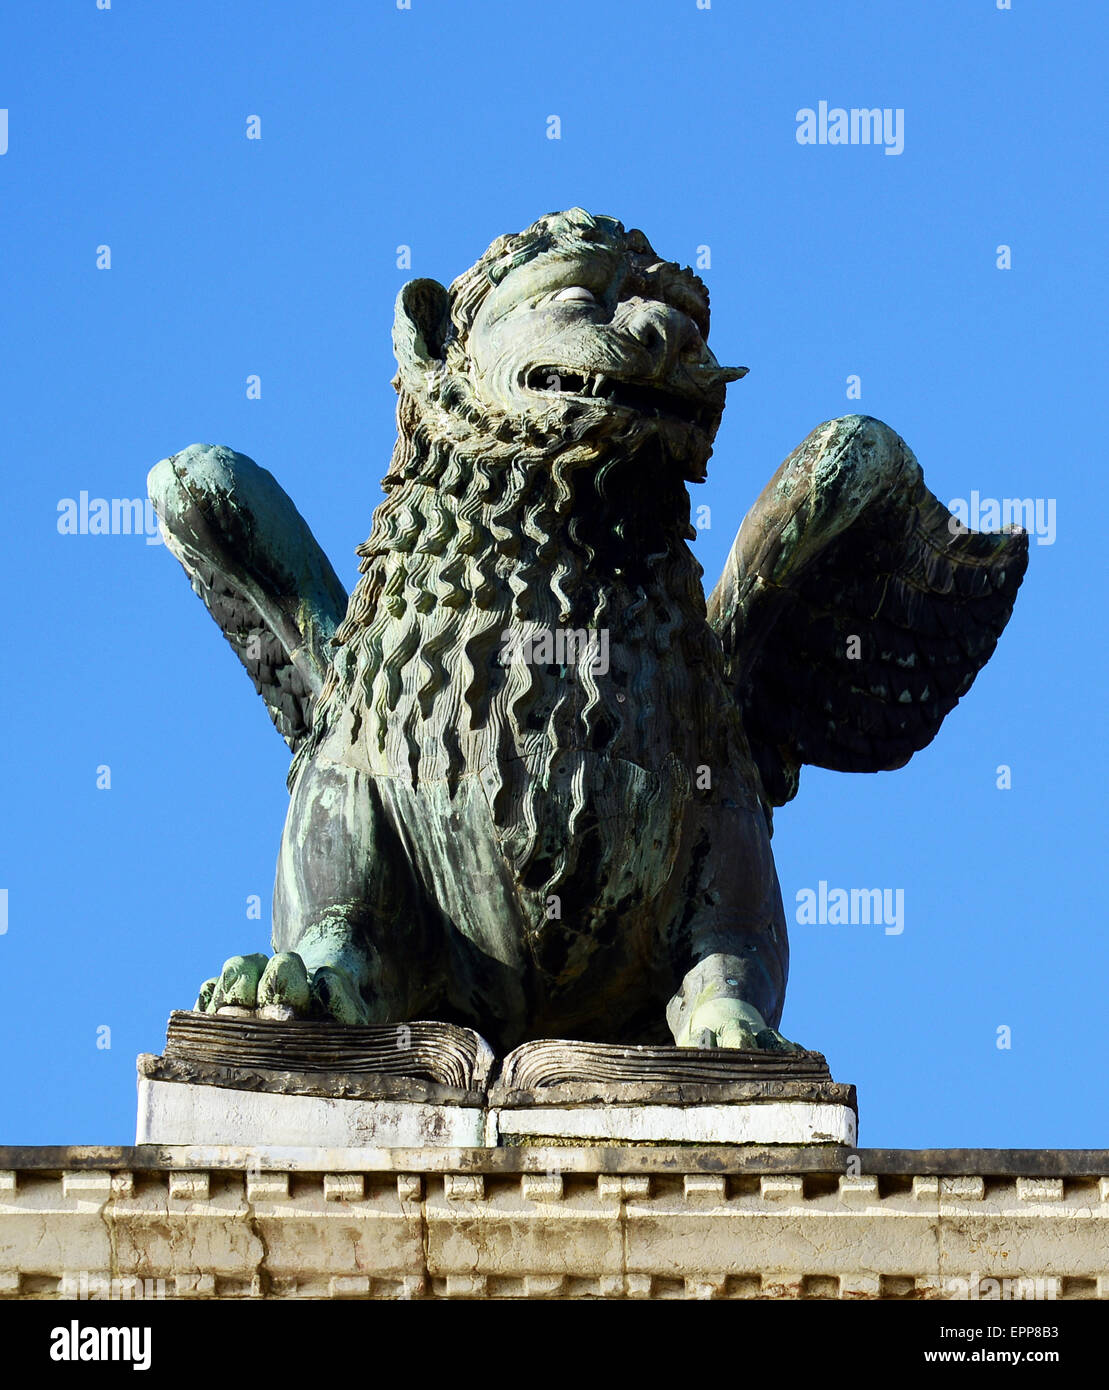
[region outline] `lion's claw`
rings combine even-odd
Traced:
[[[316,1014],[347,1024],[365,1024],[369,1022],[369,1011],[354,982],[346,971],[337,966],[322,966],[312,973],[311,990]]]
[[[711,986],[704,990],[689,1009],[675,1014],[676,1023],[675,1041],[678,1046],[784,1052],[795,1052],[804,1050],[769,1025],[756,1008],[740,999],[721,994]]]
[[[214,1012],[223,1007],[250,1009],[256,1008],[258,983],[267,964],[267,956],[260,954],[234,956],[226,961],[214,988],[207,1012]]]
[[[310,972],[297,952],[282,952],[270,957],[260,954],[233,957],[226,961],[219,977],[202,983],[195,1007],[196,1011],[215,1014],[224,1009],[262,1010],[271,1017],[322,1018],[348,1024],[369,1023],[369,1011],[355,982],[346,970],[336,965],[322,965]]]
[[[308,1012],[312,1001],[312,992],[307,970],[301,957],[294,952],[282,952],[271,957],[258,983],[257,1000],[258,1007],[265,1008],[285,1007],[302,1016]]]

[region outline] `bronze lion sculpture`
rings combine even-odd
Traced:
[[[534,1037],[771,1049],[793,1048],[778,1031],[789,965],[786,922],[770,844],[772,809],[793,797],[803,763],[859,773],[897,768],[926,745],[989,657],[1009,617],[1028,558],[1025,534],[968,532],[928,490],[909,447],[879,420],[855,415],[822,424],[782,464],[742,523],[721,579],[706,601],[692,551],[688,484],[702,482],[730,383],[746,369],[721,367],[708,347],[708,293],[696,274],[658,257],[642,233],[575,208],[500,239],[451,287],[416,279],[399,292],[394,328],[398,437],[350,601],[301,517],[268,472],[231,450],[195,445],[155,466],[149,485],[168,543],[250,673],[294,755],[273,903],[272,955],[234,956],[196,1004],[376,1024],[431,1017],[476,1027],[500,1050]]]

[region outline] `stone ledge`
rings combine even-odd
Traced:
[[[645,1148],[555,1148],[522,1150],[298,1150],[0,1149],[0,1298],[90,1297],[397,1299],[427,1298],[632,1299],[936,1299],[962,1297],[996,1279],[1001,1296],[1077,1299],[1109,1298],[1109,1153],[1097,1152],[967,1151],[899,1156],[890,1151],[792,1152]]]
[[[378,1148],[332,1150],[311,1147],[259,1148],[180,1145],[100,1146],[0,1146],[0,1198],[4,1191],[4,1174],[17,1170],[64,1172],[91,1169],[145,1172],[179,1169],[247,1169],[262,1155],[268,1170],[292,1171],[471,1172],[508,1173],[546,1171],[554,1159],[562,1170],[580,1172],[844,1173],[850,1166],[862,1174],[898,1176],[969,1176],[1109,1179],[1109,1150],[989,1149],[914,1150],[862,1148],[822,1145],[737,1148],[731,1146],[591,1148],[571,1149],[508,1148],[420,1149]]]

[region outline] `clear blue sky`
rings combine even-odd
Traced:
[[[230,953],[267,949],[269,923],[247,920],[248,895],[268,901],[285,804],[286,751],[235,660],[168,552],[137,537],[59,535],[60,499],[141,497],[150,465],[193,441],[230,444],[276,474],[350,585],[394,437],[389,334],[394,295],[406,277],[454,277],[497,235],[575,203],[643,228],[663,255],[689,263],[707,245],[716,355],[752,369],[730,394],[707,485],[696,492],[714,521],[696,544],[711,587],[745,511],[782,457],[819,421],[857,409],[886,420],[909,441],[939,497],[1050,498],[1058,508],[1054,545],[1033,544],[1028,578],[997,654],[932,745],[901,772],[863,778],[806,770],[798,800],[778,814],[774,845],[786,904],[816,884],[903,888],[906,929],[796,925],[784,1031],[828,1055],[835,1077],[858,1085],[864,1145],[1109,1146],[1104,1041],[1109,942],[1104,913],[1104,413],[1106,293],[1105,7],[1062,0],[849,0],[712,0],[565,0],[554,6],[499,0],[332,3],[94,0],[6,6],[0,22],[0,108],[8,110],[8,151],[0,157],[0,396],[6,689],[0,886],[9,890],[8,930],[0,938],[0,1143],[131,1142],[136,1053],[161,1050],[166,1019]],[[820,103],[904,110],[904,150],[797,144],[796,112]],[[261,376],[262,399],[246,399],[247,375]],[[398,245],[411,246],[412,270],[397,270]],[[1011,245],[1012,269],[996,268],[998,245]],[[97,766],[111,766],[111,790],[96,789]],[[996,788],[998,765],[1012,767],[1012,789]]]

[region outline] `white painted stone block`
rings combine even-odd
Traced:
[[[683,1107],[666,1105],[615,1105],[562,1108],[547,1106],[524,1109],[501,1108],[496,1115],[496,1129],[502,1143],[506,1137],[543,1136],[587,1141],[722,1144],[842,1144],[854,1147],[856,1140],[856,1116],[847,1106],[802,1102],[769,1102],[754,1104],[695,1105]]]
[[[382,1148],[475,1147],[483,1144],[483,1113],[480,1109],[405,1101],[373,1101],[247,1091],[140,1077],[136,1144],[168,1145],[295,1146],[307,1144],[330,1148]]]

